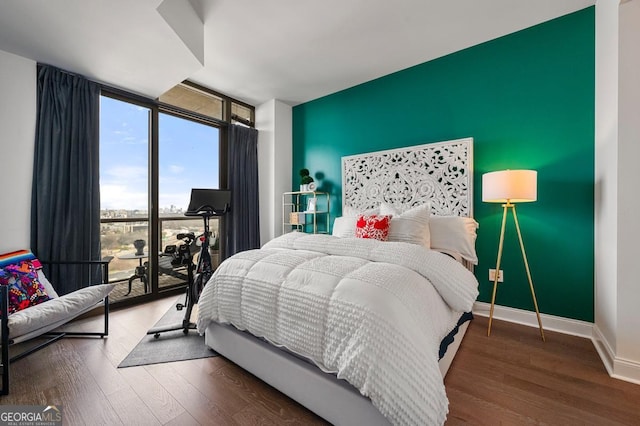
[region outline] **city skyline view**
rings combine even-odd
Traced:
[[[145,107],[102,96],[100,107],[100,173],[101,211],[114,210],[132,210],[148,211],[149,163],[149,131],[150,109]],[[205,125],[163,113],[159,117],[159,208],[166,211],[173,210],[177,212],[184,211],[188,206],[191,188],[218,188],[219,141],[217,128]]]

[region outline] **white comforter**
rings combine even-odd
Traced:
[[[312,360],[322,369],[348,381],[372,402],[392,424],[437,425],[444,423],[448,410],[448,401],[438,363],[439,344],[448,331],[453,316],[462,311],[470,311],[477,294],[477,281],[469,271],[447,256],[411,244],[304,234],[293,232],[272,240],[261,249],[241,252],[222,263],[204,289],[199,300],[198,331],[203,334],[209,322],[228,323]]]

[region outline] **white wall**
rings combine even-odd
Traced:
[[[617,221],[618,203],[617,190],[618,148],[618,32],[618,0],[599,0],[596,5],[596,45],[595,57],[596,61],[595,116],[595,271],[595,326],[598,330],[596,336],[605,346],[609,344],[611,352],[615,349],[617,322]]]
[[[640,225],[636,216],[640,206],[638,183],[640,179],[640,121],[637,116],[640,109],[640,85],[637,78],[640,73],[640,51],[636,43],[640,38],[640,1],[631,1],[619,5],[619,0],[598,0],[596,7],[596,202],[595,210],[596,266],[594,343],[607,369],[612,376],[640,383],[640,308],[640,281],[637,269],[638,245],[640,238]]]
[[[0,253],[23,248],[30,248],[30,215],[36,112],[36,62],[5,52],[0,50],[0,154],[1,190],[4,195],[0,216]]]
[[[640,222],[638,218],[640,211],[640,190],[638,186],[640,178],[640,0],[635,0],[620,5],[619,24],[619,65],[618,136],[619,140],[618,207],[618,290],[617,294],[618,312],[617,356],[623,363],[629,361],[636,362],[640,369],[640,275],[637,267],[638,263],[640,232]],[[637,377],[640,382],[640,370]]]
[[[291,175],[292,171],[292,107],[278,100],[271,100],[256,107],[256,127],[259,131],[258,146],[259,168],[260,210],[261,243],[263,244],[282,233],[282,192],[291,191],[292,187]]]

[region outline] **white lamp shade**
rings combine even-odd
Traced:
[[[512,202],[531,202],[537,200],[537,172],[533,170],[504,170],[484,174],[482,178],[482,201],[487,202],[503,203]]]

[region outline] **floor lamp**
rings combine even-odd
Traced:
[[[544,332],[541,320],[536,297],[517,216],[515,203],[537,201],[537,172],[532,170],[504,170],[484,174],[482,178],[482,196],[483,202],[502,203],[503,213],[493,288],[487,335],[490,337],[498,281],[503,248],[507,211],[512,211],[523,259],[539,326],[541,336],[543,341],[545,340]]]

